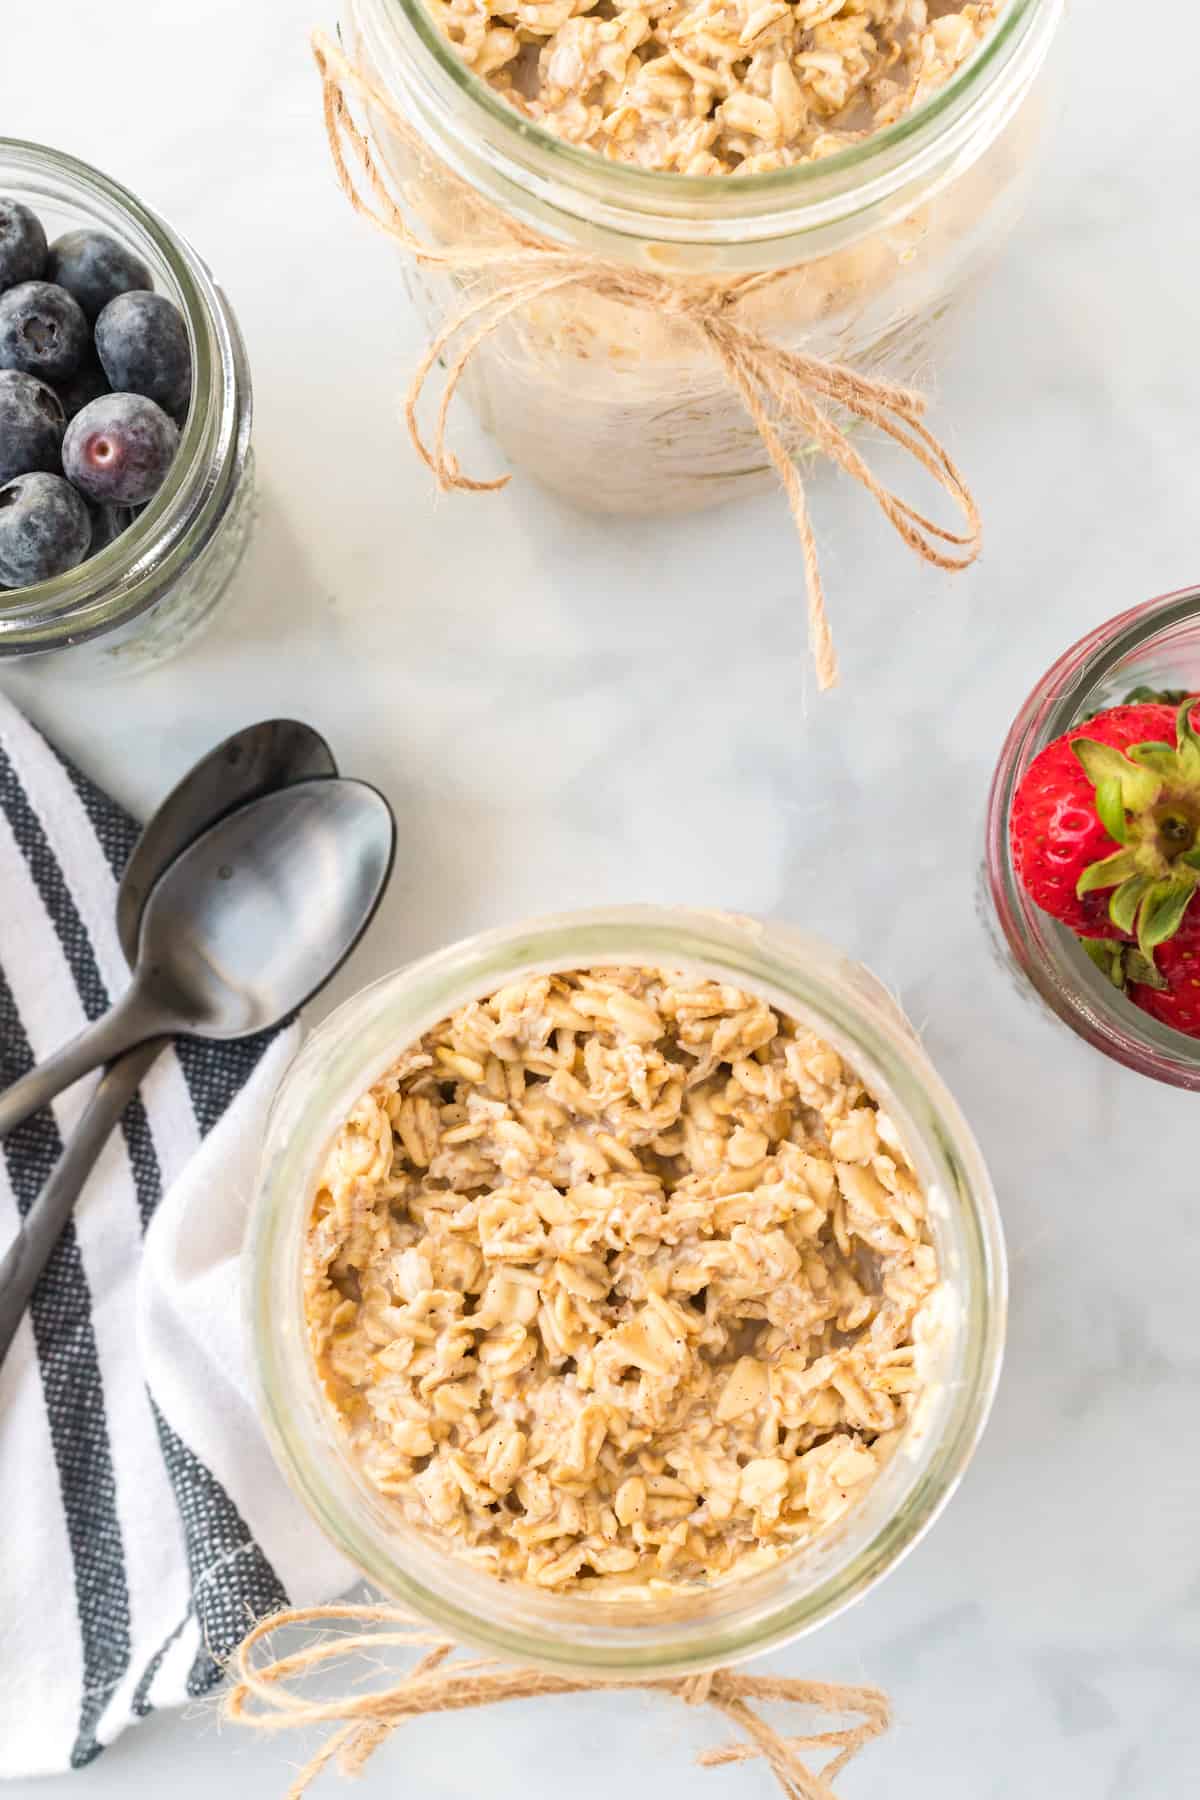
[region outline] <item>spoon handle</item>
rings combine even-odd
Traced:
[[[128,1049],[168,1030],[172,1024],[147,1005],[134,985],[116,1006],[55,1054],[22,1077],[0,1095],[0,1140],[91,1070],[119,1059]]]
[[[71,1215],[76,1202],[110,1134],[117,1127],[125,1109],[168,1040],[158,1039],[144,1044],[126,1054],[106,1072],[51,1175],[27,1213],[11,1246],[0,1261],[0,1363],[6,1354],[39,1280]]]

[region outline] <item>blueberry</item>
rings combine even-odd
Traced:
[[[65,380],[55,384],[55,390],[61,403],[68,422],[86,405],[95,399],[110,392],[110,385],[95,355],[89,355],[75,374]]]
[[[0,298],[0,368],[17,369],[48,381],[63,380],[75,373],[88,354],[90,334],[88,324],[78,303],[63,289],[41,281],[29,281],[7,290]]]
[[[35,214],[22,204],[10,198],[0,197],[0,290],[42,277],[46,264],[47,244],[44,229]]]
[[[153,293],[130,292],[110,302],[96,321],[95,340],[100,360],[114,391],[141,394],[157,402],[166,412],[178,416],[186,409],[191,389],[191,357],[186,326],[178,309],[167,298]]]
[[[21,475],[0,488],[0,584],[15,589],[52,578],[78,565],[89,553],[93,525],[84,500],[64,478],[43,471]]]
[[[133,521],[136,515],[133,508],[122,506],[90,506],[91,532],[89,555],[94,555],[111,543],[124,532]]]
[[[76,299],[89,321],[93,322],[112,299],[131,290],[153,290],[153,277],[147,265],[129,249],[107,234],[92,230],[75,230],[57,239],[50,247],[46,278],[64,288]]]
[[[56,394],[44,383],[19,371],[3,370],[0,374],[0,485],[7,483],[15,476],[35,471],[60,472],[61,451],[66,422],[64,410]]]
[[[63,467],[68,480],[89,499],[101,504],[138,505],[150,500],[162,484],[178,449],[179,433],[171,419],[150,399],[131,393],[113,393],[90,402],[68,426],[63,447]]]

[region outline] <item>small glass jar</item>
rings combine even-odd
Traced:
[[[195,251],[131,193],[91,167],[47,147],[0,138],[0,193],[20,200],[38,214],[51,240],[66,230],[91,226],[109,233],[142,257],[154,273],[156,288],[176,304],[186,320],[193,359],[192,397],[177,456],[159,493],[109,546],[60,577],[15,591],[0,591],[0,657],[24,657],[55,652],[55,666],[72,675],[110,674],[154,665],[175,652],[212,613],[227,589],[247,543],[253,519],[251,382],[241,335],[228,301]]]
[[[344,0],[345,42],[365,76],[412,129],[399,135],[377,106],[367,108],[374,146],[406,215],[429,242],[461,252],[492,246],[505,226],[623,265],[721,289],[738,322],[779,344],[901,384],[924,379],[935,366],[949,308],[997,251],[1026,203],[1045,109],[1041,72],[1062,11],[1062,0],[1012,0],[976,56],[918,110],[864,142],[820,160],[753,176],[692,176],[643,170],[566,143],[512,109],[468,68],[419,0]],[[462,387],[509,459],[580,506],[605,513],[654,513],[698,509],[777,481],[756,430],[705,341],[686,321],[576,286],[525,305],[476,345]],[[409,267],[406,277],[432,332],[511,279],[511,271],[448,273]],[[792,432],[788,446],[798,455],[814,447]]]
[[[1009,837],[1009,817],[1014,795],[1032,760],[1046,744],[1094,712],[1122,703],[1134,689],[1200,691],[1200,589],[1188,589],[1142,604],[1103,624],[1071,647],[1038,682],[1010,729],[993,779],[988,806],[985,875],[991,922],[998,924],[1002,954],[1014,965],[1027,992],[1032,991],[1062,1020],[1090,1044],[1133,1070],[1180,1087],[1200,1090],[1200,1043],[1172,1030],[1132,1004],[1091,961],[1071,933],[1034,904],[1015,875]]]
[[[459,943],[381,981],[348,1002],[311,1036],[280,1088],[269,1125],[244,1256],[248,1332],[264,1420],[283,1473],[330,1538],[379,1588],[452,1635],[521,1661],[583,1673],[665,1674],[708,1667],[755,1654],[823,1623],[860,1596],[909,1550],[937,1515],[960,1478],[983,1428],[998,1375],[1005,1324],[1005,1260],[993,1193],[980,1150],[893,999],[867,972],[824,944],[784,927],[709,912],[638,907],[574,914],[502,929]],[[421,1033],[460,1006],[531,974],[599,965],[669,966],[745,988],[823,1035],[885,1105],[924,1184],[946,1297],[927,1387],[903,1440],[859,1506],[820,1539],[766,1570],[714,1588],[684,1589],[653,1604],[561,1595],[498,1581],[439,1548],[430,1537],[405,1524],[354,1470],[319,1384],[304,1325],[302,1268],[305,1231],[320,1169],[331,1140],[355,1101]]]

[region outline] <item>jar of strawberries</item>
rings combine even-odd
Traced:
[[[1069,649],[1040,680],[1012,725],[993,780],[988,812],[986,876],[992,906],[1007,950],[1040,999],[1085,1040],[1130,1068],[1177,1086],[1200,1090],[1200,662],[1200,589],[1190,589],[1143,604],[1107,622]]]

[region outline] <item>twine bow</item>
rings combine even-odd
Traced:
[[[267,1733],[325,1723],[336,1727],[290,1786],[286,1800],[297,1800],[331,1762],[345,1775],[355,1775],[396,1728],[411,1718],[494,1705],[506,1701],[594,1691],[641,1691],[669,1694],[691,1705],[707,1705],[738,1728],[742,1740],[700,1753],[699,1766],[714,1767],[763,1757],[787,1800],[838,1800],[830,1784],[865,1744],[889,1729],[888,1698],[876,1688],[843,1686],[725,1669],[688,1678],[596,1680],[563,1676],[462,1654],[460,1647],[431,1633],[399,1608],[383,1605],[330,1605],[277,1613],[255,1624],[232,1658],[237,1679],[225,1702],[228,1718]],[[378,1667],[381,1651],[419,1652],[417,1660],[393,1685],[321,1701],[296,1690],[296,1684],[342,1660],[369,1659]],[[783,1703],[834,1715],[859,1714],[859,1722],[805,1735],[785,1736],[761,1718],[750,1702]],[[258,1658],[277,1629],[315,1624],[327,1629],[336,1623],[367,1628],[342,1633],[328,1632],[305,1648],[272,1661]],[[819,1774],[800,1756],[803,1749],[834,1752]]]
[[[920,393],[775,343],[733,316],[736,303],[753,287],[753,281],[716,289],[613,263],[555,245],[496,213],[508,242],[498,246],[436,247],[415,236],[380,172],[367,136],[350,117],[347,96],[351,91],[410,142],[413,132],[390,101],[325,33],[317,31],[311,41],[323,84],[325,122],[335,169],[352,207],[424,266],[465,275],[489,271],[497,280],[493,291],[464,305],[436,335],[412,378],[405,409],[411,441],[443,490],[490,491],[505,486],[508,476],[484,482],[465,475],[445,441],[448,411],[470,359],[507,318],[552,294],[578,287],[634,307],[684,319],[703,337],[753,422],[783,485],[800,540],[806,577],[809,639],[821,689],[837,684],[837,662],[827,618],[817,550],[803,482],[780,425],[803,437],[864,486],[911,549],[937,568],[960,571],[977,559],[981,543],[981,515],[964,479],[937,438],[920,422],[927,403]],[[880,482],[825,405],[829,402],[883,432],[911,455],[952,498],[966,523],[961,535],[938,525]],[[427,382],[444,355],[448,361],[431,445],[425,440],[416,412]],[[346,161],[344,145],[349,144],[375,205],[363,197]]]

